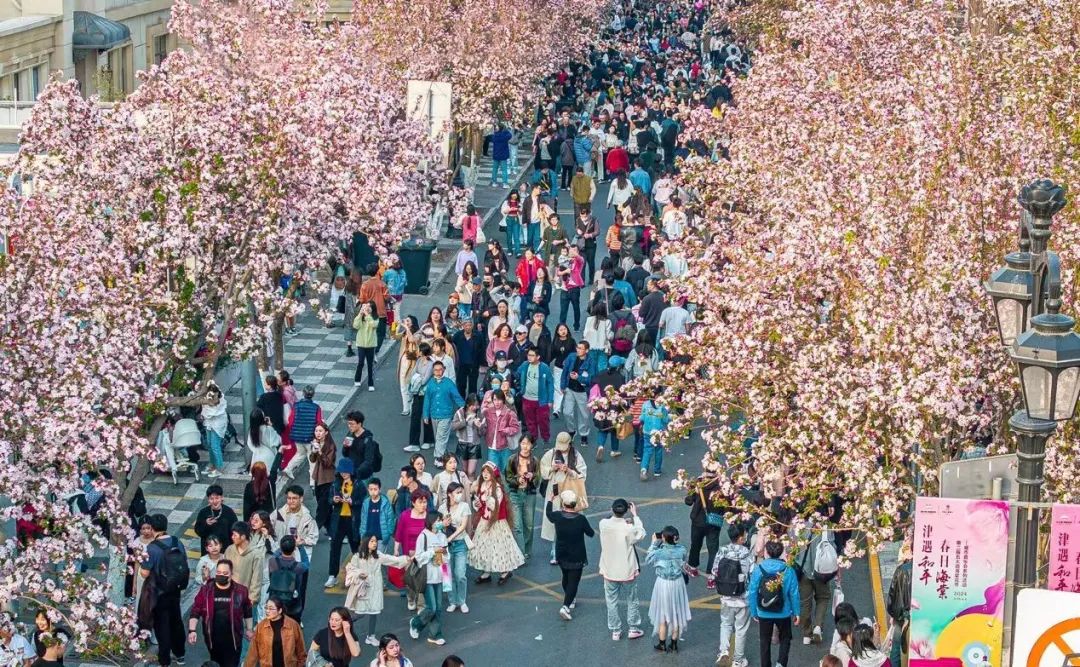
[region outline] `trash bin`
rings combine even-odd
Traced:
[[[356,232],[353,236],[352,248],[353,252],[352,262],[354,267],[363,275],[369,265],[379,260],[370,244],[367,235],[361,232]]]
[[[431,256],[438,244],[434,241],[419,239],[410,239],[401,245],[397,251],[406,275],[406,293],[425,295],[429,293],[430,281]]]

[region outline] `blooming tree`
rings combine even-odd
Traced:
[[[690,272],[671,287],[699,305],[700,325],[687,337],[667,342],[669,349],[690,359],[630,388],[662,387],[666,399],[687,409],[673,421],[669,438],[703,423],[709,451],[703,462],[707,476],[720,479],[716,502],[750,511],[738,490],[748,482],[746,431],[760,436],[751,449],[757,471],[799,523],[837,497],[846,502],[837,527],[865,530],[872,545],[891,538],[918,490],[933,492],[937,466],[971,445],[971,433],[1002,422],[1019,398],[1011,367],[999,344],[982,282],[1015,245],[1020,186],[1044,174],[1070,184],[1080,182],[1075,129],[1080,111],[1075,86],[1080,57],[1070,45],[1080,26],[1080,8],[1045,0],[987,3],[985,14],[970,16],[944,1],[893,2],[830,0],[798,3],[780,30],[763,34],[750,75],[732,85],[735,102],[720,121],[693,130],[729,144],[730,161],[688,164],[683,178],[702,198],[704,221],[697,234],[674,246],[689,259]],[[1075,435],[1068,429],[1047,461],[1055,492],[1063,499],[1075,493],[1059,482],[1076,473]],[[1056,218],[1054,246],[1070,266],[1080,222],[1072,205]],[[1004,429],[996,430],[995,449],[1008,447]],[[727,427],[734,415],[746,422],[737,433]],[[1067,271],[1067,304],[1076,275]]]

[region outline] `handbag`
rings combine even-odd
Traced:
[[[560,492],[568,490],[574,491],[578,499],[576,509],[578,511],[583,511],[589,507],[584,480],[579,477],[577,478],[568,478],[560,484]]]
[[[338,297],[336,305],[336,312],[342,314],[346,313],[346,296],[343,294]]]
[[[618,440],[621,440],[627,438],[633,434],[634,430],[633,424],[629,421],[622,421],[617,426],[615,430],[615,435]]]
[[[370,579],[361,579],[357,586],[355,598],[359,600],[367,600],[371,587]]]
[[[724,524],[724,515],[719,513],[709,511],[708,509],[709,505],[704,494],[703,489],[699,488],[698,491],[702,504],[702,508],[705,512],[706,516],[706,523],[711,526],[718,528],[722,528]]]
[[[487,239],[486,235],[484,232],[482,227],[478,226],[476,232],[476,243],[477,245],[486,243]]]
[[[331,667],[331,662],[323,658],[320,651],[310,651],[308,654],[305,667]]]

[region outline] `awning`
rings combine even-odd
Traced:
[[[73,11],[73,49],[106,50],[130,40],[130,29],[122,23],[85,11]]]

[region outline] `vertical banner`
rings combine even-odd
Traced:
[[[1047,590],[1064,591],[1080,593],[1080,505],[1055,504],[1052,509],[1051,530],[1049,549]]]
[[[1006,572],[1009,534],[1009,509],[1007,501],[971,500],[921,497],[917,499],[913,550],[912,601],[909,651],[912,663],[921,667],[999,667],[1002,663],[1002,643]]]

